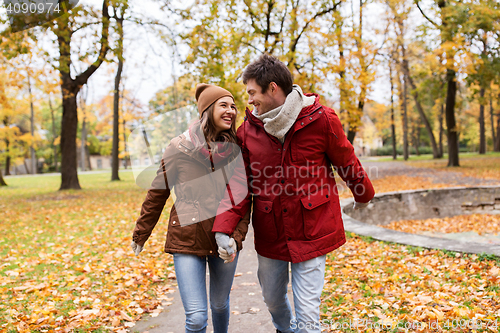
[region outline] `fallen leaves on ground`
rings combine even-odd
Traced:
[[[423,249],[375,241],[371,242],[357,236],[351,236],[345,245],[328,255],[324,290],[322,300],[323,309],[322,322],[328,324],[328,332],[416,332],[439,332],[443,331],[464,332],[497,332],[498,328],[484,330],[487,322],[500,324],[500,306],[499,299],[500,269],[497,261],[480,258],[476,255],[446,254],[440,251]],[[394,325],[391,330],[374,329],[376,322]],[[419,329],[411,329],[395,328],[398,323],[410,325],[421,325]],[[471,330],[474,321],[483,323],[482,330]],[[430,325],[439,325],[440,329],[432,329]],[[451,325],[451,329],[444,329],[447,322]],[[341,323],[345,323],[344,329],[338,329]],[[358,328],[354,327],[354,322],[358,322]]]
[[[156,315],[162,310],[161,303],[174,290],[167,277],[173,270],[171,257],[163,253],[164,239],[167,224],[165,212],[142,253],[137,258],[130,247],[132,231],[146,193],[134,185],[129,174],[123,174],[129,180],[105,188],[109,181],[92,175],[90,184],[85,183],[87,175],[80,177],[86,190],[78,191],[37,193],[23,199],[23,188],[10,188],[2,190],[0,208],[3,213],[0,259],[0,331],[32,332],[36,331],[85,332],[100,330],[123,332],[144,314]]]
[[[162,310],[161,301],[171,301],[169,277],[174,277],[171,256],[162,253],[168,215],[166,210],[140,256],[135,257],[130,247],[131,233],[145,193],[133,184],[130,173],[120,173],[125,181],[109,183],[107,174],[80,176],[84,191],[56,192],[57,187],[47,190],[45,186],[32,185],[36,177],[9,179],[11,188],[0,191],[0,209],[3,213],[2,235],[0,241],[0,331],[23,332],[78,332],[105,331],[124,332],[145,313],[156,317]],[[442,325],[446,319],[489,320],[500,322],[500,269],[497,261],[485,259],[477,256],[449,255],[439,251],[421,249],[374,241],[351,235],[346,244],[328,256],[322,307],[322,317],[331,323],[352,321],[358,318],[372,323],[378,320],[387,320],[428,323],[439,319]],[[401,190],[448,187],[444,184],[435,184],[424,178],[400,176],[373,180],[377,193]],[[370,331],[361,328],[341,332]],[[449,331],[470,331],[460,329]]]
[[[347,239],[347,243],[327,256],[327,263],[321,315],[323,326],[329,332],[500,332],[500,275],[499,260],[488,260],[477,255],[447,254],[438,250],[431,250],[381,242],[353,235]],[[425,221],[405,221],[400,225],[401,231],[412,232],[421,226],[412,224],[422,222],[422,227],[427,226],[431,230],[439,229],[464,231],[468,228],[486,233],[493,230],[498,231],[498,216],[480,217],[476,214],[467,216],[455,225],[458,220],[449,219],[442,226],[437,226],[438,221],[432,221],[425,225]],[[424,177],[414,177],[397,175],[372,180],[376,193],[434,188],[446,188],[454,185],[435,183]],[[474,172],[475,177],[486,177],[491,174],[495,176],[497,171],[489,164],[482,172]],[[339,184],[341,199],[353,196],[341,180]],[[479,229],[480,223],[485,223],[484,219],[490,221],[487,228]],[[380,324],[387,324],[387,329],[381,328]]]
[[[411,233],[417,233],[425,231],[432,231],[444,233],[457,233],[473,231],[480,235],[487,234],[495,234],[500,232],[500,215],[484,214],[473,214],[471,215],[462,215],[450,217],[438,218],[434,218],[423,220],[405,220],[392,222],[386,225],[379,225],[382,227],[394,230]]]
[[[459,172],[468,177],[487,179],[495,179],[500,180],[500,157],[487,156],[473,158],[469,157],[460,157],[460,167],[447,167],[447,160],[443,159],[439,160],[425,161],[417,161],[405,162],[406,164],[417,167],[424,168],[433,168],[445,172],[450,171]]]

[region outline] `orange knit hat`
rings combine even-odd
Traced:
[[[219,99],[223,97],[229,96],[234,100],[233,95],[227,90],[218,86],[207,84],[201,83],[197,85],[195,95],[197,103],[199,114],[201,118],[204,111]]]

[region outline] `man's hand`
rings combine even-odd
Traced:
[[[357,202],[355,201],[353,205],[353,210],[357,210],[365,208],[369,205],[370,202],[364,203]]]
[[[233,261],[236,256],[237,245],[233,238],[231,238],[226,234],[217,232],[215,233],[215,237],[218,247],[218,251],[220,258],[224,260],[224,263],[228,263]]]
[[[132,240],[131,246],[136,256],[138,256],[141,251],[143,250],[143,246],[141,246],[137,244],[133,241]]]

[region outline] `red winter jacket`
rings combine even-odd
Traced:
[[[353,147],[346,137],[339,119],[335,112],[319,103],[319,98],[316,94],[316,99],[313,105],[302,109],[296,121],[287,134],[283,144],[276,138],[266,132],[262,123],[247,108],[246,119],[238,129],[237,134],[241,147],[248,180],[242,171],[238,181],[236,173],[230,181],[234,183],[248,181],[249,195],[239,204],[231,208],[231,201],[226,197],[219,206],[219,210],[212,231],[232,234],[237,224],[249,209],[253,199],[253,209],[252,220],[255,233],[255,246],[257,253],[265,257],[297,263],[323,255],[343,245],[346,241],[339,201],[332,165],[351,190],[356,201],[366,203],[374,197],[374,189],[366,173],[355,155]],[[238,188],[233,185],[231,188],[234,192]]]

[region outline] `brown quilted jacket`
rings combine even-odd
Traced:
[[[222,178],[221,167],[227,166],[227,160],[215,165],[213,170],[209,160],[202,155],[186,137],[184,133],[172,140],[163,155],[160,168],[159,168],[143,203],[142,208],[133,233],[133,241],[142,247],[151,234],[170,195],[170,188],[174,187],[176,199],[171,209],[165,247],[165,252],[193,254],[201,256],[210,255],[218,255],[215,237],[212,231],[216,211],[225,190],[225,183]],[[248,231],[249,217],[249,211],[238,224],[232,236],[236,240],[238,250],[242,250],[242,244]],[[191,223],[185,223],[192,220],[201,222]]]

